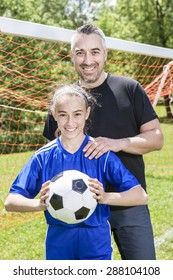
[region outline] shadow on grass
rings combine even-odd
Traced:
[[[163,117],[159,117],[159,119],[160,123],[169,124],[173,124],[173,118]]]

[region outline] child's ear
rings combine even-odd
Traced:
[[[85,117],[86,121],[89,117],[91,111],[91,107],[88,107],[87,110],[86,115],[86,119]]]
[[[51,109],[51,113],[54,118],[55,122],[56,120],[56,118],[55,109]]]

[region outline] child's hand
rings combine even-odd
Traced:
[[[90,189],[90,191],[94,193],[94,196],[93,197],[99,202],[97,203],[103,204],[105,203],[106,195],[106,194],[104,190],[102,183],[99,182],[98,179],[94,179],[90,178],[89,180],[88,178]]]
[[[45,182],[42,186],[42,187],[40,191],[40,206],[41,210],[46,210],[48,206],[46,203],[46,199],[48,198],[48,194],[50,181]]]

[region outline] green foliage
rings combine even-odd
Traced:
[[[140,42],[155,45],[172,48],[173,42],[172,33],[173,35],[173,0],[131,0],[133,1],[125,0],[117,0],[113,7],[109,1],[100,0],[93,0],[89,1],[81,0],[64,0],[63,2],[60,0],[40,0],[36,1],[32,0],[1,0],[0,9],[0,15],[17,19],[34,22],[67,28],[74,29],[88,22],[94,22],[101,27],[107,36]]]
[[[104,4],[102,8],[98,22],[97,22],[107,35],[112,37],[135,41],[138,42],[165,47],[172,48],[173,44],[173,40],[172,36],[173,32],[173,20],[172,16],[173,12],[173,0],[131,0],[133,1],[125,0],[117,0],[115,6],[111,8]],[[109,22],[107,19],[109,14]]]
[[[16,19],[40,23],[43,24],[74,29],[87,22],[92,21],[96,19],[99,11],[98,7],[105,1],[101,0],[93,0],[89,1],[81,0],[63,0],[65,1],[57,0],[36,0],[38,1],[32,0],[1,0],[0,9],[0,15]]]
[[[64,45],[63,43],[49,42],[44,42],[40,40],[33,40],[26,38],[16,36],[12,38],[8,36],[3,35],[3,38],[1,42],[2,52],[0,58],[0,60],[2,67],[0,71],[0,75],[6,77],[1,80],[0,84],[3,88],[7,88],[16,91],[25,91],[25,94],[33,94],[35,91],[35,97],[39,96],[39,98],[44,97],[48,91],[53,82],[55,83],[62,80],[62,76],[64,75],[64,69],[70,73],[74,76],[73,72],[68,65],[70,66],[69,45]],[[45,83],[48,86],[45,89]],[[62,60],[63,56],[64,58],[63,63]],[[39,81],[42,80],[42,83]]]
[[[0,154],[14,153],[18,152],[22,152],[30,150],[35,150],[45,144],[45,140],[42,134],[45,119],[45,115],[40,113],[32,113],[25,111],[11,110],[8,108],[3,108],[3,112],[2,114],[2,107],[0,107],[0,115],[3,114],[3,115],[3,119],[1,123],[0,144]]]
[[[36,111],[43,111],[47,112],[48,103],[49,103],[48,97],[56,85],[62,83],[66,83],[73,79],[76,75],[73,68],[69,54],[69,44],[65,44],[58,42],[44,42],[41,40],[34,40],[30,38],[14,37],[3,35],[1,42],[2,50],[0,58],[1,67],[0,72],[1,77],[3,77],[0,82],[1,89],[0,92],[1,97],[0,117],[1,115],[0,153],[6,153],[32,150],[41,146],[45,141],[42,135],[46,115],[33,112]],[[32,110],[32,113],[27,113],[27,110]],[[5,104],[8,108],[3,108]]]
[[[65,6],[69,4],[69,0],[59,1],[52,0],[48,1],[44,0],[36,0],[38,1],[32,0],[2,0],[0,8],[1,8],[0,12],[1,16],[6,16],[12,18],[17,19],[34,22],[51,25],[60,22],[65,12]]]
[[[162,65],[163,66],[169,62],[169,59],[165,59],[154,57],[149,57],[145,55],[142,55],[131,53],[113,50],[109,50],[108,55],[108,61],[107,59],[105,70],[108,72],[113,73],[119,75],[123,75],[128,76],[139,81],[144,87],[150,83],[154,77],[161,73],[164,69],[160,66]]]

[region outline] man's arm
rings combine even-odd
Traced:
[[[43,136],[50,141],[54,140],[57,136],[56,134],[57,128],[57,123],[54,119],[52,115],[49,113],[48,113],[45,123],[44,129],[43,132]]]
[[[123,149],[123,151],[134,154],[140,154],[142,155],[152,151],[159,150],[163,147],[164,142],[163,135],[158,119],[155,119],[145,124],[140,127],[140,134],[134,137],[129,137],[125,146]]]
[[[155,119],[151,121],[144,124],[140,127],[140,134],[137,135],[133,137],[131,137],[120,139],[112,139],[104,137],[99,137],[95,138],[87,144],[84,148],[85,156],[90,158],[91,159],[95,157],[97,158],[99,157],[106,152],[110,150],[114,152],[124,151],[125,152],[133,154],[138,154],[142,155],[152,151],[159,150],[163,147],[163,134],[158,119]]]

